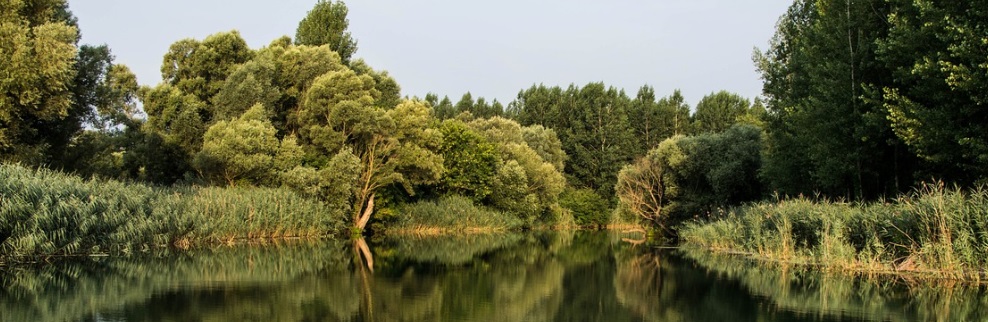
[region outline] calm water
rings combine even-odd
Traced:
[[[370,259],[362,254],[359,242],[299,243],[88,259],[82,262],[65,262],[37,267],[0,268],[0,320],[5,321],[911,321],[977,321],[988,319],[988,295],[981,287],[922,287],[894,281],[876,282],[822,275],[804,271],[761,268],[742,260],[632,245],[609,233],[516,234],[454,238],[406,238],[369,242]]]

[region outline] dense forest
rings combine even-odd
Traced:
[[[349,31],[345,3],[320,0],[298,25],[294,38],[282,37],[261,48],[250,48],[237,31],[219,32],[203,39],[178,39],[163,56],[162,79],[156,86],[141,86],[126,66],[116,63],[109,47],[79,44],[80,30],[65,0],[25,0],[2,4],[0,85],[0,162],[53,169],[88,178],[111,179],[157,186],[260,187],[284,190],[325,204],[327,216],[343,216],[357,232],[374,222],[384,226],[402,222],[409,209],[451,206],[510,217],[513,227],[602,226],[616,220],[640,220],[668,232],[685,220],[709,217],[746,202],[803,195],[863,201],[894,197],[935,179],[965,189],[984,184],[988,175],[988,25],[988,3],[885,0],[827,1],[796,0],[779,21],[769,47],[754,52],[754,64],[764,80],[763,97],[747,98],[725,91],[713,92],[691,107],[680,92],[659,93],[645,84],[633,94],[599,82],[565,87],[534,84],[506,105],[466,93],[457,101],[431,93],[424,98],[403,96],[396,80],[357,57],[358,44]],[[11,236],[10,228],[0,227],[0,237]]]

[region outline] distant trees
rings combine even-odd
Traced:
[[[432,107],[436,114],[436,117],[440,119],[449,119],[457,117],[465,113],[470,117],[487,118],[505,115],[505,108],[502,103],[495,99],[490,103],[483,97],[479,97],[474,100],[473,96],[469,91],[461,96],[461,98],[454,105],[448,96],[444,96],[442,100],[439,100],[437,95],[431,93],[427,95],[426,100]]]
[[[720,91],[703,97],[696,106],[696,110],[693,116],[693,133],[713,133],[722,132],[740,120],[746,115],[750,114],[749,110],[752,105],[749,100],[738,95],[724,91]]]

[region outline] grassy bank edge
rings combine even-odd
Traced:
[[[800,265],[830,272],[838,272],[853,275],[890,275],[933,280],[959,280],[982,283],[986,281],[988,262],[988,189],[983,187],[967,190],[945,187],[941,184],[927,184],[913,192],[887,202],[856,203],[798,198],[751,204],[730,211],[720,219],[687,223],[680,227],[681,247],[702,249],[713,253],[730,254],[782,265]]]

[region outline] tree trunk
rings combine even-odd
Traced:
[[[372,193],[368,199],[366,206],[363,210],[362,214],[356,221],[356,228],[361,231],[363,231],[371,216],[374,210],[374,204],[375,194]]]

